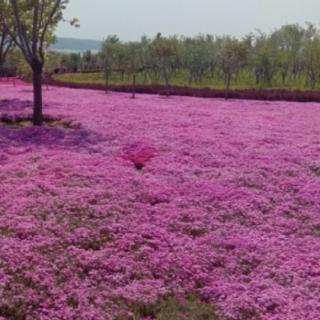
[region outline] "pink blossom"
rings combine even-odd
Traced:
[[[312,320],[320,318],[320,125],[320,104],[313,103],[264,102],[139,95],[136,100],[129,99],[127,94],[120,94],[58,88],[44,90],[46,116],[76,124],[73,129],[53,128],[0,128],[0,318],[15,318],[19,310],[29,320],[75,319],[80,320],[96,320],[115,319],[120,315],[132,315],[131,303],[151,304],[166,296],[182,298],[192,293],[215,307],[222,319],[238,320],[251,319],[274,320]],[[1,85],[0,116],[16,119],[31,115],[32,92],[30,86],[14,87]]]

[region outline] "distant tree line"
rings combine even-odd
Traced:
[[[227,96],[231,85],[238,84],[260,88],[285,87],[303,87],[314,89],[320,85],[320,31],[313,25],[308,23],[303,26],[296,24],[285,25],[269,33],[258,32],[248,35],[241,39],[229,36],[199,35],[193,37],[177,36],[168,37],[158,34],[152,38],[144,36],[139,41],[123,42],[115,35],[107,37],[98,53],[88,51],[83,53],[47,53],[45,72],[50,73],[68,72],[72,73],[81,72],[99,72],[105,81],[106,90],[112,77],[116,75],[120,81],[132,81],[133,91],[137,82],[145,84],[162,83],[169,88],[173,79],[181,78],[184,85],[201,85],[211,83],[219,83],[225,87]],[[11,43],[2,46],[0,40],[0,68],[5,60],[4,56],[12,56]],[[24,71],[23,64],[20,60],[18,69]]]
[[[218,81],[222,82],[227,90],[234,83],[250,83],[262,88],[277,86],[285,86],[292,82],[313,89],[320,83],[320,31],[313,25],[309,23],[304,26],[296,24],[285,25],[269,34],[261,32],[250,34],[241,39],[229,36],[200,35],[193,37],[176,36],[166,37],[159,33],[155,38],[142,37],[140,41],[132,42],[123,42],[116,36],[110,36],[105,40],[99,53],[95,54],[88,52],[81,54],[60,54],[58,65],[67,72],[79,72],[100,71],[104,76],[107,85],[112,74],[116,73],[120,75],[121,79],[130,78],[135,84],[137,77],[144,83],[162,83],[169,86],[172,79],[182,74],[187,85],[198,84]]]
[[[82,53],[50,53],[48,64],[51,70],[71,72],[85,72],[102,71],[107,78],[116,72],[124,79],[126,75],[143,74],[144,82],[162,81],[168,85],[173,76],[182,71],[186,72],[188,85],[200,83],[205,79],[221,79],[227,87],[234,81],[245,81],[249,78],[254,80],[255,84],[271,88],[276,81],[284,85],[291,80],[304,80],[307,87],[314,88],[320,81],[320,32],[314,25],[310,24],[303,26],[296,24],[290,24],[282,27],[268,34],[260,32],[239,39],[229,36],[198,35],[194,37],[177,36],[165,37],[158,33],[155,38],[142,37],[140,41],[132,42],[123,42],[115,35],[106,38],[99,53],[93,53],[89,51]],[[11,44],[5,44],[8,39],[0,34],[0,67],[3,65]]]

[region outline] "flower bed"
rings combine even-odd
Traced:
[[[53,87],[44,91],[45,111],[49,117],[80,124],[73,130],[52,127],[0,128],[0,319],[50,320],[54,319],[101,320],[110,319],[161,318],[160,314],[174,313],[175,304],[191,318],[193,312],[210,319],[231,320],[312,320],[320,318],[320,105],[316,103],[267,102],[142,95],[133,100],[124,94]],[[32,92],[30,87],[1,86],[0,114],[17,118],[31,113]]]

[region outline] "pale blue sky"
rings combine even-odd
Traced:
[[[79,17],[81,26],[79,29],[71,28],[65,23],[60,24],[57,34],[61,36],[101,40],[110,34],[117,34],[122,40],[138,40],[143,34],[153,36],[158,32],[161,32],[166,35],[173,34],[194,35],[200,33],[208,33],[220,35],[229,34],[239,37],[259,29],[266,32],[287,23],[303,23],[307,21],[320,25],[320,0],[71,0],[66,14],[67,18]]]

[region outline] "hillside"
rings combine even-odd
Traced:
[[[101,41],[95,40],[70,38],[58,37],[56,42],[55,44],[51,46],[51,49],[55,51],[74,52],[81,52],[89,50],[93,51],[97,51],[100,49],[101,45]]]

